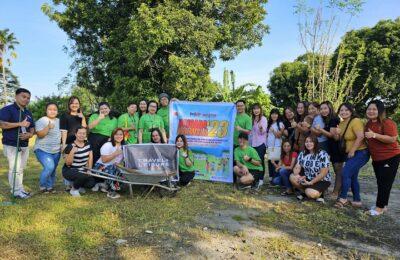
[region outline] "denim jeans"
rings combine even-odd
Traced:
[[[284,168],[280,168],[278,172],[277,171],[277,175],[273,180],[273,184],[283,186],[288,189],[291,188],[292,188],[292,186],[289,179],[290,175],[292,171]]]
[[[353,195],[353,201],[357,202],[361,201],[360,194],[360,189],[358,179],[359,172],[362,167],[368,162],[369,158],[369,153],[367,149],[365,149],[356,151],[354,157],[347,159],[343,168],[342,173],[342,184],[341,191],[338,198],[346,199],[349,188],[351,188]]]
[[[47,189],[52,189],[54,186],[56,178],[56,170],[58,163],[60,159],[60,153],[48,153],[40,149],[36,149],[35,152],[37,158],[43,167],[43,169],[40,175],[40,188],[42,189],[46,188]]]

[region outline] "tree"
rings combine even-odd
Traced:
[[[365,84],[357,94],[352,96],[354,81],[358,76],[359,70],[358,65],[364,57],[366,50],[364,45],[360,45],[352,63],[348,63],[343,60],[343,52],[346,48],[346,42],[342,42],[337,49],[337,55],[335,60],[331,59],[334,48],[335,39],[337,32],[343,28],[341,22],[344,18],[339,19],[337,13],[344,13],[348,15],[348,25],[354,16],[360,12],[363,4],[363,0],[324,0],[320,1],[318,6],[314,8],[307,5],[307,0],[298,0],[295,8],[295,12],[299,18],[299,24],[300,42],[305,51],[307,60],[308,79],[305,86],[305,92],[301,93],[301,98],[305,100],[321,102],[326,100],[330,100],[336,108],[344,101],[350,97],[355,104],[359,101],[366,95],[366,89]],[[325,15],[327,10],[328,16]]]
[[[355,79],[353,91],[350,96],[355,96],[362,91],[364,85],[368,89],[367,93],[362,99],[358,106],[360,110],[364,110],[368,100],[375,98],[380,98],[385,101],[387,107],[389,112],[393,112],[398,106],[400,99],[400,18],[393,20],[385,20],[379,21],[373,28],[364,28],[357,30],[353,30],[349,32],[344,36],[342,41],[345,45],[342,52],[343,59],[346,64],[354,63],[361,48],[365,48],[365,54],[359,62],[357,66],[359,70],[358,75]],[[338,56],[339,50],[336,49],[333,60]]]
[[[308,71],[307,60],[304,55],[299,57],[293,62],[285,62],[281,64],[276,68],[272,72],[269,79],[268,88],[271,94],[271,100],[273,105],[279,107],[283,108],[288,106],[295,107],[296,103],[300,101],[300,97],[299,93],[305,93],[305,86],[308,79]]]
[[[3,97],[3,101],[4,103],[8,103],[13,101],[15,90],[20,87],[20,83],[17,76],[12,73],[9,69],[10,68],[5,68],[5,74],[6,90],[5,88],[6,93],[4,93],[4,85],[0,90],[0,96]],[[0,78],[4,80],[3,72],[3,68],[4,67],[0,66]]]
[[[42,10],[65,31],[73,42],[72,53],[75,57],[74,67],[77,71],[77,85],[84,87],[97,96],[106,97],[114,103],[120,102],[121,98],[131,97],[137,100],[141,97],[157,96],[160,92],[166,92],[177,98],[191,100],[198,99],[202,100],[213,96],[216,90],[210,78],[209,70],[214,64],[217,53],[222,60],[231,60],[243,50],[261,44],[264,34],[268,32],[268,27],[263,23],[266,13],[264,5],[268,0],[240,0],[234,1],[212,0],[196,1],[190,0],[144,1],[131,0],[119,1],[102,0],[98,1],[53,0],[54,6],[46,4],[42,6]]]
[[[238,87],[235,87],[235,79],[236,77],[234,71],[230,71],[224,68],[223,80],[223,84],[217,84],[217,92],[213,101],[232,102],[242,99],[246,101],[247,105],[248,112],[250,112],[250,108],[253,104],[258,103],[263,107],[264,113],[269,113],[271,107],[271,103],[270,96],[264,92],[262,86],[257,85],[253,83],[247,83]]]
[[[2,94],[2,103],[5,104],[10,101],[10,95],[8,90],[11,88],[11,91],[16,85],[17,81],[15,75],[7,75],[11,72],[7,67],[11,67],[11,59],[16,59],[17,55],[15,51],[15,45],[19,44],[15,37],[14,33],[10,33],[9,29],[0,30],[0,64],[2,80],[2,86],[1,90]],[[8,80],[12,80],[9,84]]]

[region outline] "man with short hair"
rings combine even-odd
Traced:
[[[236,103],[237,113],[235,121],[234,138],[234,145],[236,148],[239,144],[238,143],[238,137],[240,133],[250,134],[252,127],[252,121],[251,117],[247,114],[246,113],[246,104],[244,100],[238,100]]]
[[[157,112],[157,113],[163,120],[164,124],[164,128],[166,132],[167,138],[169,138],[169,95],[165,93],[161,93],[159,96],[159,99],[160,107]]]
[[[261,162],[261,160],[256,150],[252,147],[248,145],[248,135],[245,133],[240,133],[238,137],[238,142],[239,146],[234,150],[234,155],[235,165],[233,169],[234,173],[237,177],[237,181],[241,184],[245,186],[253,185],[254,188],[259,180],[259,179],[263,172],[263,168]]]
[[[0,128],[2,128],[2,136],[3,152],[7,159],[9,167],[8,176],[9,183],[13,196],[17,198],[26,199],[30,197],[30,193],[25,191],[23,185],[23,171],[26,165],[29,154],[29,147],[28,149],[29,139],[34,135],[34,121],[31,112],[26,108],[30,101],[31,95],[29,90],[22,88],[18,88],[15,93],[15,101],[13,104],[7,105],[0,110]]]
[[[139,120],[139,116],[137,112],[137,105],[133,102],[131,102],[127,108],[127,113],[122,114],[118,119],[118,127],[122,128],[124,132],[124,137],[125,141],[129,144],[134,144],[138,143],[138,136],[137,138]]]

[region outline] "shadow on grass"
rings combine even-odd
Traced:
[[[241,233],[263,231],[265,235],[271,233],[281,233],[283,237],[254,240],[253,244],[270,251],[270,256],[282,256],[278,251],[289,251],[292,255],[283,256],[301,257],[306,253],[293,245],[294,241],[303,245],[322,242],[333,248],[345,247],[339,241],[355,241],[360,244],[389,248],[393,253],[398,249],[400,229],[388,215],[377,219],[371,219],[358,211],[350,209],[341,211],[332,208],[331,204],[323,205],[310,202],[299,204],[292,198],[280,198],[278,192],[271,189],[265,190],[257,195],[251,195],[233,190],[231,185],[197,181],[190,186],[180,191],[175,198],[159,198],[155,192],[147,198],[140,197],[141,191],[136,188],[133,199],[126,192],[120,200],[109,200],[103,193],[89,193],[78,199],[73,198],[63,191],[53,195],[37,195],[26,201],[20,201],[14,206],[0,208],[0,246],[6,258],[139,258],[144,258],[219,257],[208,252],[220,245],[203,245],[209,241],[213,243],[214,236],[233,241],[240,240]],[[31,152],[25,176],[24,184],[31,190],[38,190],[38,179],[41,168]],[[6,171],[3,166],[0,170],[0,196],[7,198],[9,192]],[[356,249],[361,252],[371,252],[348,243],[346,250]],[[62,182],[58,171],[57,191],[63,189]],[[127,241],[119,245],[115,244],[119,238]],[[6,161],[1,156],[0,165],[5,165]],[[365,174],[369,181],[372,174]],[[204,230],[205,226],[211,230]]]

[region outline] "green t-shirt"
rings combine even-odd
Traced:
[[[187,150],[187,154],[189,158],[192,163],[192,166],[187,166],[185,162],[185,156],[184,158],[180,149],[179,154],[179,171],[184,172],[191,172],[195,171],[194,166],[194,158],[193,153],[189,150]]]
[[[252,127],[252,120],[250,116],[245,113],[241,113],[243,114],[237,114],[236,117],[235,121],[234,140],[234,145],[238,145],[238,137],[240,132],[237,129],[236,131],[236,126],[239,126],[244,129],[251,131]]]
[[[135,126],[135,130],[130,130],[129,132],[129,136],[126,140],[127,143],[132,144],[136,144],[137,142],[137,132],[139,121],[139,117],[137,113],[134,115],[133,116],[128,114],[129,113],[124,113],[126,114],[122,114],[118,119],[118,127],[125,128],[131,127],[133,125]]]
[[[261,160],[257,152],[254,148],[250,146],[246,146],[246,148],[242,149],[239,147],[235,148],[234,153],[234,159],[240,163],[244,165],[250,170],[252,170],[263,171],[263,167],[260,165],[261,166],[257,166],[253,164],[250,162],[245,161],[243,157],[246,155],[253,159],[253,160],[260,161],[262,161]]]
[[[159,128],[160,130],[164,129],[164,123],[162,119],[159,115],[155,114],[153,115],[149,114],[145,114],[144,116],[143,114],[139,121],[139,129],[143,130],[142,138],[142,142],[145,143],[150,143],[151,141],[151,135],[150,130],[154,128]]]
[[[112,132],[116,127],[117,129],[118,122],[117,118],[110,119],[110,118],[111,117],[107,116],[99,122],[94,128],[89,131],[92,133],[100,134],[102,135],[111,137]],[[97,119],[98,119],[99,115],[99,114],[95,113],[97,114],[92,114],[89,119],[89,124],[90,124]]]
[[[164,124],[164,128],[168,136],[169,130],[169,106],[165,106],[167,107],[161,107],[157,112],[157,113],[163,120]]]

